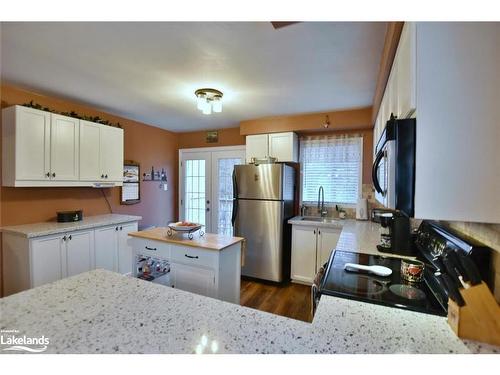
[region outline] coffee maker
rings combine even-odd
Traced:
[[[387,209],[374,209],[372,213],[372,220],[381,224],[381,232],[380,243],[376,248],[381,252],[386,252],[401,255],[409,256],[413,255],[413,250],[411,242],[411,238],[410,219],[403,211]]]

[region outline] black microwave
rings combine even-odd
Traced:
[[[415,175],[416,131],[416,119],[397,119],[391,113],[391,118],[387,123],[377,143],[376,148],[375,158],[372,170],[372,178],[375,191],[375,197],[378,202],[388,208],[402,211],[410,217],[414,217]]]

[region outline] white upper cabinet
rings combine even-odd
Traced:
[[[252,161],[252,158],[259,158],[274,157],[280,162],[298,162],[298,139],[296,134],[292,132],[286,132],[282,133],[276,133],[266,134],[250,135],[246,137],[246,155],[248,163]]]
[[[280,162],[289,162],[298,161],[298,142],[297,135],[292,132],[286,132],[284,133],[275,133],[269,134],[269,156],[274,157]]]
[[[14,186],[16,180],[26,181],[35,180],[48,180],[50,173],[50,113],[20,106],[14,106],[2,110],[2,122],[3,126],[2,139],[3,153],[2,157],[3,181],[3,186]]]
[[[500,223],[500,154],[499,150],[500,140],[499,110],[500,84],[499,64],[500,58],[500,23],[444,22],[440,23],[417,23],[417,103],[415,217],[442,220],[493,223]]]
[[[265,158],[269,156],[269,139],[268,134],[259,134],[257,135],[252,135],[246,136],[246,153],[247,163],[251,162],[252,158]]]
[[[102,125],[87,121],[81,120],[80,123],[80,179],[87,181],[96,181],[101,180],[102,171],[101,168],[101,155],[100,151],[101,147],[101,131]]]
[[[79,181],[79,130],[80,124],[78,119],[55,114],[51,114],[51,126],[50,159],[51,163],[50,174],[51,179],[61,181]]]
[[[123,129],[107,126],[103,126],[101,130],[100,149],[102,174],[104,174],[104,179],[106,180],[118,182],[123,181],[123,164],[124,160],[123,141],[124,141],[123,134]]]
[[[124,159],[123,138],[123,130],[105,125],[94,123],[18,105],[2,109],[2,186],[92,186],[96,183],[108,182],[120,187],[123,180],[123,163]]]
[[[123,178],[123,164],[124,160],[123,151],[123,129],[116,128],[91,122],[80,120],[80,178],[87,181],[122,182]]]
[[[396,85],[398,102],[396,111],[398,118],[406,118],[413,117],[416,107],[416,38],[415,23],[405,22],[398,46],[396,57],[397,77],[397,81]]]

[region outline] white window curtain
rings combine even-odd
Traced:
[[[325,199],[325,203],[334,204],[356,204],[361,192],[362,150],[363,139],[361,135],[321,135],[302,137],[300,141],[300,155],[302,179],[302,202],[307,203],[316,203],[318,198],[318,188],[323,185]]]

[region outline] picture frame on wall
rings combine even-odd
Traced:
[[[121,188],[121,205],[128,205],[135,204],[140,202],[140,167],[139,163],[129,160],[124,162],[123,175],[123,185]]]

